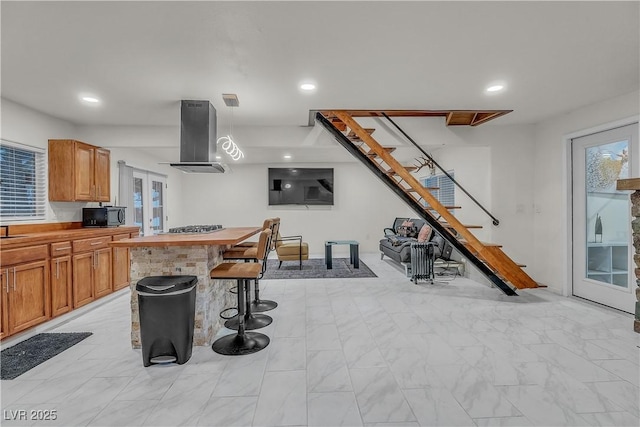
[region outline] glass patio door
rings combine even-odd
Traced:
[[[578,138],[572,139],[573,191],[573,295],[631,313],[635,310],[635,298],[632,293],[635,281],[635,276],[632,264],[632,245],[629,192],[616,190],[616,180],[632,177],[635,172],[631,166],[637,164],[638,148],[638,125],[634,124]]]
[[[134,225],[139,226],[142,234],[147,236],[166,231],[166,177],[138,171],[134,171],[133,176],[134,216]]]

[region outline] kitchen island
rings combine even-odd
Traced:
[[[145,277],[167,275],[190,275],[197,276],[195,322],[193,344],[197,346],[206,346],[211,345],[216,334],[223,325],[218,314],[224,309],[236,305],[235,296],[227,290],[235,285],[234,281],[211,280],[209,276],[211,269],[222,262],[222,253],[228,246],[236,244],[260,232],[262,227],[232,227],[204,233],[173,233],[126,239],[111,242],[112,247],[130,247],[131,259],[131,340],[133,348],[141,348],[138,297],[135,287],[138,281]]]

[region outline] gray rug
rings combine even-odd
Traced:
[[[347,258],[333,258],[333,265],[331,270],[327,270],[324,259],[314,259],[304,260],[302,263],[303,270],[299,270],[299,261],[284,261],[278,270],[279,261],[275,259],[268,260],[267,269],[264,275],[263,279],[297,279],[320,278],[364,278],[377,277],[362,260],[360,260],[359,269],[354,269]]]
[[[90,332],[79,332],[77,333],[41,333],[32,337],[13,346],[2,350],[0,354],[1,364],[1,372],[0,379],[5,380],[11,380],[33,368],[83,340],[93,334]]]

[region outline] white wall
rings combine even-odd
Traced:
[[[274,164],[234,166],[231,174],[184,174],[181,192],[184,205],[184,223],[210,223],[234,226],[261,225],[264,219],[270,217],[281,217],[281,235],[302,235],[309,246],[312,256],[322,256],[324,252],[324,241],[335,239],[360,241],[360,252],[378,252],[378,242],[383,235],[383,228],[391,226],[395,216],[412,215],[399,198],[363,166],[355,163],[313,164],[296,163],[286,166],[299,167],[334,167],[334,207],[268,206],[268,186],[267,173],[268,167],[281,167],[281,164]],[[347,248],[337,247],[336,254],[347,254]]]
[[[71,123],[46,115],[6,99],[0,98],[1,109],[0,113],[1,121],[0,126],[2,139],[5,139],[43,149],[47,149],[49,139],[63,139],[74,138],[77,131],[76,126]],[[83,203],[53,202],[48,204],[45,222],[64,222],[81,220],[81,208],[87,205]]]
[[[532,225],[534,260],[529,269],[535,279],[547,285],[552,289],[565,294],[569,293],[571,236],[569,212],[570,208],[569,146],[566,135],[577,134],[584,130],[638,115],[639,107],[640,91],[635,91],[627,94],[576,110],[568,114],[551,118],[538,124],[535,129],[534,176],[535,184],[533,188],[534,204],[534,216]],[[638,176],[638,170],[633,175]]]

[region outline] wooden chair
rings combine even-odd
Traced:
[[[244,263],[230,262],[223,262],[210,271],[211,279],[232,279],[237,281],[237,297],[238,325],[237,334],[232,334],[219,338],[213,343],[212,348],[216,353],[227,355],[241,355],[254,353],[267,347],[270,341],[269,337],[263,334],[255,332],[247,332],[245,325],[246,315],[251,315],[249,297],[250,281],[258,279],[262,273],[262,266],[260,262],[248,262]],[[271,233],[270,228],[262,231],[258,242],[257,255],[264,262],[268,254],[268,244]]]

